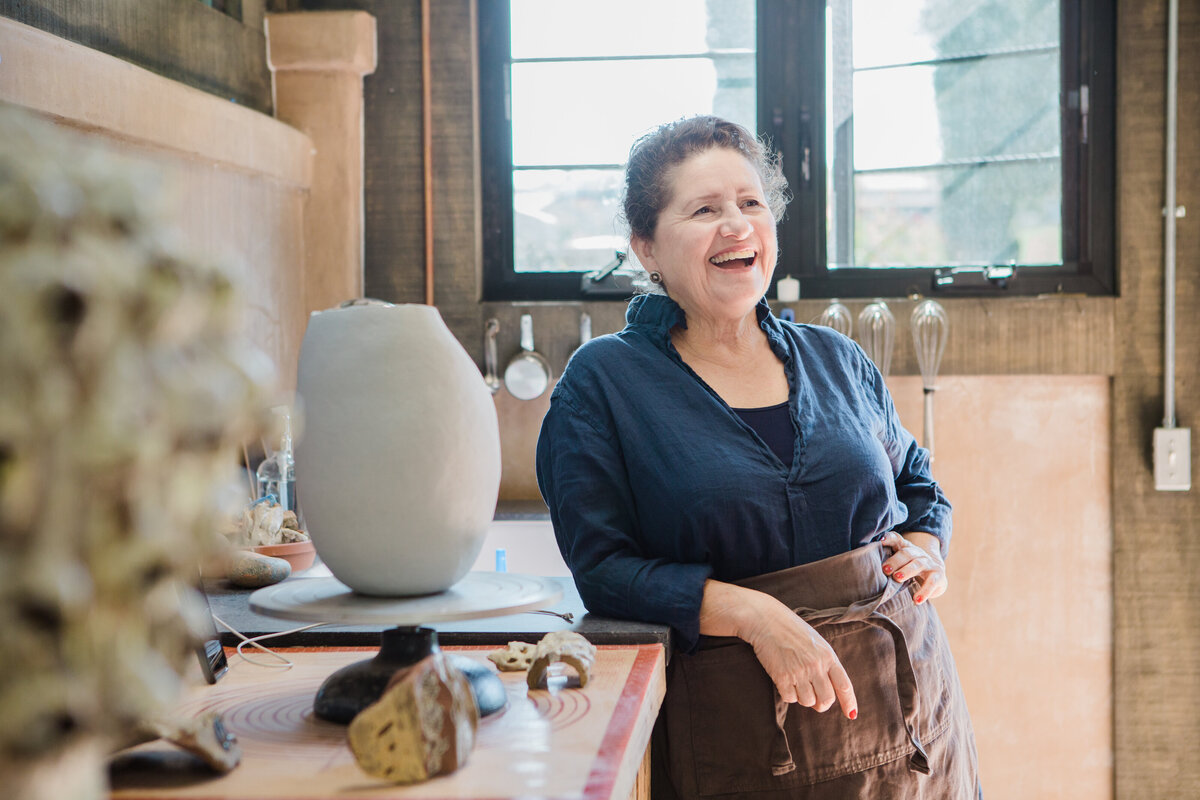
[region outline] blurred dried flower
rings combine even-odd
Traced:
[[[217,265],[200,263],[175,250],[154,175],[12,107],[0,107],[0,785],[5,767],[60,753],[83,736],[100,736],[116,742],[172,699],[192,641],[180,617],[189,595],[176,587],[195,579],[198,565],[213,545],[215,487],[231,478],[238,443],[256,435],[271,376],[235,328],[241,317],[233,279]]]

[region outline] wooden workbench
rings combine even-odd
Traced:
[[[168,744],[151,742],[124,755],[113,774],[113,800],[166,800],[171,797],[214,800],[317,800],[327,798],[482,798],[537,797],[591,800],[617,800],[648,795],[648,747],[651,731],[665,691],[664,656],[660,644],[600,646],[592,678],[585,690],[565,675],[552,679],[550,689],[527,691],[524,672],[500,673],[509,697],[507,708],[480,721],[476,745],[466,766],[455,774],[404,788],[384,783],[359,770],[345,742],[345,727],[313,717],[311,701],[322,680],[338,668],[371,655],[373,648],[294,648],[279,650],[295,663],[289,671],[258,666],[231,654],[229,673],[216,685],[193,688],[182,703],[184,713],[219,710],[244,751],[242,764],[228,775],[217,777],[169,768],[182,760]],[[491,647],[443,648],[485,662]]]

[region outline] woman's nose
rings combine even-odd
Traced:
[[[738,238],[743,238],[748,235],[751,229],[751,224],[740,208],[734,208],[726,215],[723,221],[722,230],[723,235]]]

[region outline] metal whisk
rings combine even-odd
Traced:
[[[877,299],[865,307],[858,317],[858,323],[861,338],[860,343],[864,350],[876,365],[884,377],[888,375],[894,344],[895,317],[882,299]]]
[[[932,460],[934,451],[933,394],[936,390],[936,378],[948,336],[948,320],[944,309],[937,301],[926,299],[916,306],[910,318],[915,351],[923,382],[924,400],[924,432],[922,445],[929,451]]]
[[[833,298],[829,304],[814,322],[816,324],[832,328],[850,338],[852,329],[852,319],[849,309],[837,299]]]

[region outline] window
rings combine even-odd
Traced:
[[[604,267],[626,242],[616,222],[623,163],[633,139],[658,123],[688,114],[716,113],[758,130],[779,149],[794,198],[779,226],[780,258],[775,277],[798,276],[804,297],[861,297],[943,292],[1034,294],[1050,292],[1112,293],[1114,285],[1115,0],[680,0],[597,4],[556,0],[490,1],[479,5],[485,300],[582,298],[580,273]]]

